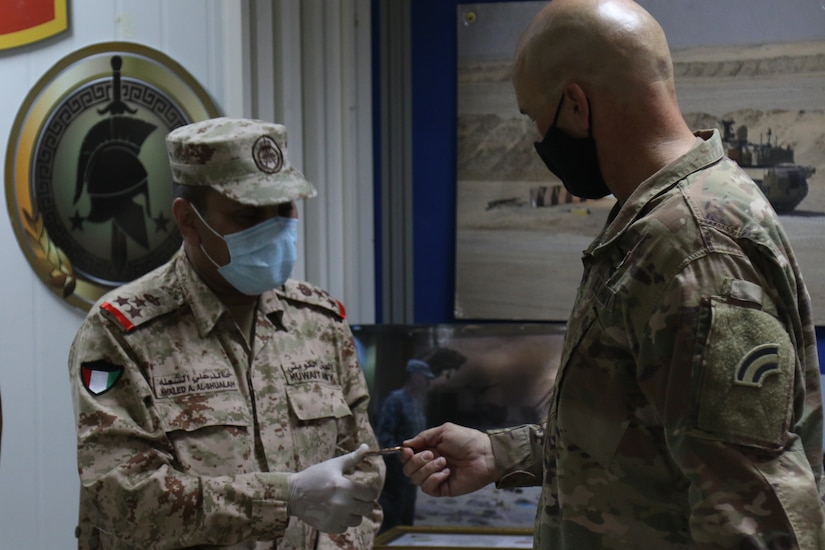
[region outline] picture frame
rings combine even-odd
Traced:
[[[432,550],[449,550],[460,548],[467,550],[484,550],[492,548],[506,550],[528,549],[533,547],[533,530],[528,528],[454,527],[431,527],[397,526],[376,537],[373,549],[378,550],[418,550],[424,548]]]
[[[430,381],[424,406],[427,428],[450,422],[482,431],[526,424],[540,424],[548,410],[556,373],[560,363],[565,330],[561,323],[438,323],[410,325],[401,324],[356,325],[352,327],[359,358],[370,392],[369,417],[381,447],[399,446],[401,439],[417,435],[408,433],[391,440],[381,434],[388,432],[382,422],[383,406],[390,395],[406,384],[406,364],[411,358],[427,362],[434,376]],[[382,532],[396,526],[520,528],[532,528],[542,487],[499,488],[490,484],[472,493],[456,497],[432,497],[413,487],[400,472],[397,456],[387,456],[387,477],[380,501],[386,510]]]

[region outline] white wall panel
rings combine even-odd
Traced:
[[[118,29],[115,25],[115,19],[118,13],[117,3],[110,0],[70,0],[68,4],[69,16],[69,27],[68,32],[72,39],[64,41],[61,48],[64,54],[89,44],[120,39],[116,33]],[[150,0],[151,4],[157,3]],[[38,45],[33,46],[40,49]]]
[[[278,30],[270,35],[271,47],[273,52],[274,80],[269,89],[257,83],[259,103],[264,103],[268,100],[275,104],[275,116],[289,127],[297,130],[296,138],[301,137],[304,110],[303,86],[301,77],[304,58],[301,41],[303,30],[301,14],[301,0],[277,0],[271,3],[274,8],[272,15],[272,28]],[[295,150],[295,159],[303,166],[303,145],[301,139],[295,139],[290,145],[290,155]],[[259,33],[255,35],[260,49],[268,46],[261,41],[267,38]],[[267,4],[267,0],[257,0],[256,6]]]
[[[214,89],[219,82],[215,77],[222,71],[220,58],[216,60],[212,48],[213,42],[221,45],[221,36],[212,35],[216,30],[212,20],[219,18],[221,14],[220,3],[205,4],[202,0],[175,0],[162,3],[162,19],[165,30],[160,47],[165,53],[176,52],[175,59],[195,74],[201,75],[203,85]],[[204,5],[211,5],[211,9],[203,9]]]
[[[126,41],[138,41],[144,43],[152,43],[158,45],[157,49],[163,51],[165,47],[163,37],[168,35],[170,22],[162,18],[164,7],[155,2],[145,2],[141,0],[116,0],[110,3],[115,10],[113,15],[116,28],[117,40]],[[173,26],[175,21],[170,21]]]
[[[76,506],[78,486],[75,456],[75,433],[66,361],[67,353],[80,319],[76,311],[65,303],[60,302],[38,281],[34,291],[33,364],[34,386],[31,404],[35,421],[34,432],[36,454],[26,463],[26,475],[35,479],[37,490],[37,513],[34,517],[36,524],[31,532],[20,532],[16,536],[36,535],[38,543],[22,545],[18,548],[63,548],[68,539],[71,543],[76,523]],[[13,494],[19,494],[23,487]],[[0,542],[0,547],[7,548]]]
[[[294,41],[300,38],[300,82],[290,81],[289,91],[296,95],[299,84],[302,109],[300,132],[304,173],[318,186],[319,196],[305,203],[304,247],[306,278],[328,290],[346,304],[351,322],[369,323],[375,320],[374,237],[372,219],[373,196],[371,111],[372,103],[370,79],[370,13],[368,0],[343,0],[334,3],[321,0],[303,0],[300,4],[301,36],[297,37],[289,30]],[[296,141],[292,137],[294,128],[290,127],[290,149]],[[287,0],[283,5],[294,10],[295,4]],[[295,73],[283,72],[286,79]]]
[[[223,115],[235,117],[249,116],[251,101],[251,86],[247,85],[250,81],[251,74],[247,33],[246,29],[249,25],[249,2],[242,2],[239,10],[235,4],[224,2],[220,22],[213,22],[214,26],[221,28],[224,37],[222,50],[215,50],[214,57],[222,59],[223,95]]]
[[[357,165],[351,192],[353,200],[346,213],[349,217],[348,256],[344,258],[345,263],[358,265],[358,270],[351,270],[345,286],[345,295],[358,297],[357,308],[353,313],[353,322],[374,323],[376,318],[376,266],[375,259],[376,233],[374,223],[374,191],[373,134],[372,32],[372,17],[370,0],[354,0],[354,50],[352,54],[352,72],[356,88],[354,92],[361,106],[354,112],[354,149],[352,153]]]
[[[52,495],[71,511],[76,505],[65,500],[73,493],[48,493],[48,484],[57,477],[77,487],[74,454],[74,427],[69,419],[71,407],[66,408],[68,390],[65,350],[60,364],[41,363],[45,348],[58,349],[63,338],[76,329],[78,320],[55,307],[58,322],[43,313],[44,288],[34,275],[17,243],[10,223],[6,215],[6,221],[0,225],[0,248],[3,265],[2,283],[0,287],[0,389],[3,393],[3,414],[2,455],[0,459],[0,549],[49,548],[41,519],[49,505],[46,497]],[[52,65],[54,56],[61,57],[63,53],[48,55],[40,50],[29,54],[11,55],[9,51],[0,60],[0,70],[4,76],[0,94],[0,149],[5,156],[8,138],[15,115],[30,87]],[[55,548],[68,548],[75,522],[64,512],[55,517],[55,529],[62,532],[55,537],[64,541]]]
[[[328,88],[340,83],[340,59],[330,54],[327,44],[333,42],[339,28],[330,21],[340,21],[339,17],[331,17],[323,0],[305,0],[302,4],[302,26],[305,30],[302,37],[303,58],[305,63],[302,75],[302,84],[304,88],[304,156],[306,174],[318,189],[318,196],[306,204],[306,217],[315,221],[306,227],[306,248],[316,253],[307,256],[307,272],[318,279],[320,284],[336,296],[343,299],[341,277],[330,277],[330,253],[337,244],[325,239],[329,227],[340,227],[339,221],[330,219],[328,205],[339,199],[341,158],[340,153],[340,117],[330,117],[328,112],[337,113],[336,105],[329,103],[338,99],[339,95],[327,96]],[[336,2],[329,6],[329,10],[340,12],[340,4]],[[329,170],[332,164],[338,170]],[[317,28],[322,32],[311,32]]]
[[[38,280],[21,251],[8,219],[0,224],[0,256],[4,265],[0,290],[0,389],[3,399],[2,454],[0,458],[0,550],[58,550],[76,548],[74,534],[77,512],[78,479],[76,469],[75,434],[67,369],[67,351],[84,314],[56,297]],[[4,156],[13,121],[28,91],[56,62],[70,53],[91,44],[108,41],[133,41],[161,50],[186,68],[211,94],[219,105],[224,92],[222,34],[221,19],[226,10],[240,10],[243,3],[195,0],[77,0],[69,2],[69,31],[38,44],[0,52],[0,72],[4,79],[0,91],[0,151]]]

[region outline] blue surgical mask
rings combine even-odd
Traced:
[[[209,260],[216,266],[219,274],[236,289],[243,294],[255,296],[282,285],[290,276],[297,257],[297,218],[274,217],[245,230],[224,236],[215,231],[203,218],[197,208],[192,207],[206,227],[226,243],[230,256],[230,262],[223,266],[217,264],[201,245],[201,249]]]

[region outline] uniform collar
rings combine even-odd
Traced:
[[[689,151],[648,178],[637,187],[624,203],[616,203],[602,232],[588,248],[585,254],[595,254],[599,248],[606,247],[623,234],[631,224],[637,220],[650,202],[658,196],[674,187],[678,183],[694,173],[718,162],[724,155],[724,149],[718,130],[703,130],[695,133],[696,143]]]
[[[192,309],[194,320],[200,336],[205,337],[215,328],[222,315],[230,315],[228,310],[209,287],[197,273],[183,250],[179,250],[175,259],[175,271],[183,295],[186,302]],[[267,315],[283,310],[283,306],[275,291],[268,291],[262,295],[258,303],[258,310]]]
[[[175,262],[176,275],[186,302],[192,310],[194,320],[200,336],[204,337],[213,329],[222,315],[228,312],[222,303],[197,273],[182,248],[178,253]]]

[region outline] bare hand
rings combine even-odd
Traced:
[[[404,473],[427,494],[433,496],[457,496],[473,492],[498,479],[489,436],[483,432],[450,423],[446,423],[438,427],[423,431],[413,438],[404,442],[404,448],[400,456],[401,461],[404,465]]]

